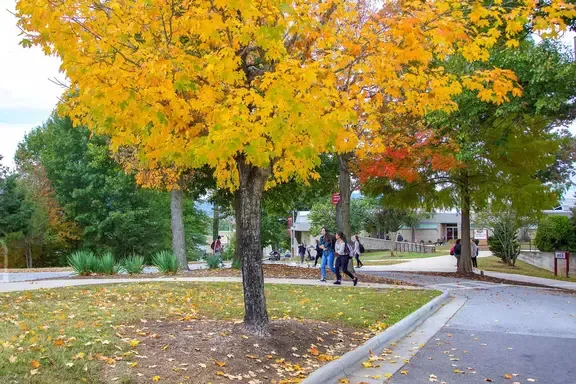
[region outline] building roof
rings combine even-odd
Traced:
[[[296,217],[296,219],[293,226],[293,230],[300,232],[309,232],[311,228],[311,224],[308,219],[309,211],[298,211]]]

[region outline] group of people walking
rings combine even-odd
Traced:
[[[355,287],[358,282],[358,276],[354,274],[353,267],[353,259],[356,258],[358,269],[363,265],[360,260],[361,246],[358,236],[354,236],[355,240],[353,245],[348,243],[343,232],[339,231],[333,237],[326,228],[322,228],[321,232],[321,236],[316,245],[316,257],[315,266],[321,257],[321,282],[326,282],[326,271],[327,265],[336,276],[336,280],[334,284],[340,285],[342,281],[342,273],[348,276],[353,282]],[[352,271],[348,269],[351,264]]]
[[[473,267],[478,268],[477,262],[477,258],[479,254],[479,239],[473,239],[470,241],[471,253],[472,263]],[[461,240],[457,239],[454,247],[450,250],[450,254],[456,257],[457,261],[457,267],[459,267],[461,254],[462,254],[462,247]]]

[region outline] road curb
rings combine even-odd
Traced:
[[[438,297],[432,300],[408,316],[381,333],[372,338],[362,345],[339,358],[321,367],[310,374],[301,384],[321,384],[336,383],[338,379],[346,375],[346,370],[352,367],[356,367],[360,362],[369,358],[371,350],[376,355],[389,344],[404,337],[440,308],[444,304],[451,298],[449,292],[445,291]]]

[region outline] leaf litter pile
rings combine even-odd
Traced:
[[[241,283],[146,282],[140,283],[77,287],[0,294],[0,383],[147,383],[154,382],[177,383],[297,383],[312,371],[361,344],[376,333],[395,323],[438,295],[437,291],[282,285],[267,285],[266,290],[271,337],[259,338],[243,332],[241,321],[243,314],[243,299]]]
[[[120,380],[129,376],[135,383],[145,383],[150,381],[150,377],[169,383],[218,383],[239,382],[255,384],[260,383],[297,383],[309,373],[324,364],[335,359],[374,335],[370,329],[360,330],[347,327],[336,327],[327,323],[314,321],[276,320],[271,323],[270,337],[264,338],[248,335],[243,329],[241,324],[221,321],[197,321],[184,323],[165,322],[126,327],[119,329],[123,336],[143,339],[132,359],[106,370],[106,381]]]

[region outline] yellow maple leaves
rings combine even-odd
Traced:
[[[238,179],[235,159],[241,153],[251,165],[274,168],[269,185],[295,177],[305,180],[314,175],[310,170],[318,163],[318,155],[326,151],[350,152],[379,142],[376,130],[386,114],[423,116],[434,110],[455,111],[453,97],[466,88],[477,91],[482,100],[501,103],[521,93],[512,74],[496,69],[461,79],[448,75],[438,63],[452,55],[462,55],[467,61],[488,60],[491,48],[503,38],[512,49],[519,43],[514,39],[526,26],[552,36],[566,28],[563,17],[576,16],[574,6],[561,0],[552,0],[543,4],[525,0],[512,9],[502,7],[499,1],[492,2],[452,0],[385,2],[380,10],[352,0],[279,2],[274,0],[253,1],[249,0],[180,2],[111,0],[104,4],[86,0],[18,0],[17,7],[18,25],[27,32],[25,45],[40,45],[46,53],[59,56],[71,87],[59,109],[77,124],[84,124],[97,133],[110,136],[112,149],[135,148],[141,169],[167,168],[177,170],[212,165],[220,186],[237,187]],[[146,180],[152,186],[162,181],[158,176]]]

